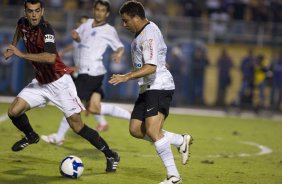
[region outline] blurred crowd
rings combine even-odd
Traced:
[[[184,102],[188,104],[199,106],[208,105],[205,99],[205,93],[212,96],[214,90],[216,95],[215,102],[211,106],[224,107],[235,107],[240,109],[251,108],[257,112],[261,110],[282,110],[282,54],[281,50],[269,60],[265,57],[264,53],[255,53],[253,49],[249,49],[246,54],[240,60],[239,65],[235,65],[234,58],[230,55],[228,50],[223,46],[218,57],[213,64],[208,56],[208,51],[205,47],[199,46],[194,46],[189,58],[182,47],[190,47],[182,45],[175,45],[169,54],[168,60],[170,70],[173,74],[177,89],[174,103],[178,104]],[[227,96],[233,91],[230,91],[232,85],[234,86],[235,81],[239,81],[239,87],[235,90],[237,94],[228,101]],[[207,83],[213,81],[212,85],[217,89],[211,89]],[[216,72],[208,74],[207,70],[212,68]],[[232,75],[232,70],[237,70],[238,75]]]
[[[230,20],[239,20],[261,22],[273,21],[274,22],[282,22],[282,0],[140,0],[144,5],[146,12],[148,16],[152,15],[181,16],[193,17],[202,18],[217,18],[219,17],[223,20],[227,19]],[[58,8],[65,10],[87,9],[91,9],[93,0],[44,0],[44,2],[47,7]],[[0,0],[0,4],[5,5],[21,5],[23,1],[13,0]],[[114,12],[118,12],[119,7],[125,0],[111,0],[112,7]]]

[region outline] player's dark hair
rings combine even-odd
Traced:
[[[27,7],[27,3],[35,4],[39,3],[40,4],[40,8],[43,8],[44,5],[42,1],[40,0],[25,0],[24,2],[24,6],[25,10]]]
[[[89,19],[89,16],[85,15],[83,15],[78,18],[78,22],[80,22],[84,19]]]
[[[107,11],[110,12],[110,1],[108,0],[98,0],[94,1],[93,5],[94,9],[97,5],[98,4],[100,4],[107,7]]]
[[[89,16],[85,15],[83,15],[79,17],[77,21],[78,24],[81,24],[84,19],[89,19]]]
[[[145,11],[143,5],[139,2],[132,0],[130,1],[128,1],[123,4],[119,11],[120,16],[121,15],[125,13],[129,16],[131,17],[138,16],[142,19],[143,19],[147,18],[145,16]]]

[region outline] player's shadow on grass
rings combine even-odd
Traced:
[[[68,146],[62,145],[64,146],[60,146],[64,149],[69,151],[69,155],[75,155],[81,157],[87,157],[91,159],[105,159],[105,158],[104,154],[100,151],[94,148],[90,149],[92,148],[87,148],[81,149],[69,146]]]

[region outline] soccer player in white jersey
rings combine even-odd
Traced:
[[[124,27],[135,34],[135,38],[131,45],[131,54],[134,70],[124,75],[118,74],[114,74],[108,82],[114,85],[131,80],[138,79],[139,89],[139,96],[135,103],[130,122],[130,134],[134,137],[142,139],[150,138],[154,144],[157,152],[167,170],[167,178],[159,184],[178,184],[183,183],[175,164],[170,144],[176,145],[182,155],[182,163],[186,165],[189,154],[189,147],[192,142],[192,137],[187,134],[182,135],[176,134],[162,130],[164,122],[169,113],[169,108],[175,88],[173,77],[166,67],[166,57],[167,47],[164,41],[162,34],[157,25],[151,22],[146,19],[143,5],[136,1],[127,1],[122,6],[119,12],[121,16]]]
[[[72,38],[78,43],[79,55],[75,56],[77,61],[78,72],[78,76],[75,82],[79,98],[86,104],[87,112],[93,114],[99,124],[96,129],[98,131],[106,130],[108,126],[106,121],[103,115],[108,115],[129,120],[131,115],[129,111],[120,107],[109,104],[100,103],[103,96],[102,82],[107,71],[103,63],[103,55],[109,45],[113,49],[112,60],[117,63],[121,63],[121,58],[124,52],[124,48],[114,27],[110,25],[106,22],[106,18],[109,16],[110,4],[108,0],[96,0],[93,5],[93,12],[94,18],[90,18],[76,29],[72,31]],[[41,137],[45,142],[59,145],[63,144],[64,138],[69,126],[64,117],[57,132],[47,136],[43,134]]]
[[[73,60],[65,64],[67,65],[74,70],[74,74],[73,72],[72,75],[73,79],[77,78],[78,73],[77,72],[78,68],[79,56],[80,52],[79,51],[79,43],[73,40],[72,43],[71,43],[66,46],[60,51],[58,53],[60,57],[64,57],[66,54],[71,53],[72,59]],[[82,17],[81,15],[75,25],[75,28],[77,28],[82,24],[86,22],[89,18],[88,16],[84,15]]]

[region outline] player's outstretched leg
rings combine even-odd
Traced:
[[[131,112],[128,110],[122,108],[118,106],[111,104],[101,103],[101,115],[94,115],[95,118],[98,123],[96,129],[98,132],[107,131],[109,128],[109,126],[103,115],[106,115],[114,117],[121,118],[128,120],[130,120]]]
[[[52,144],[58,145],[59,146],[63,145],[64,141],[64,139],[59,139],[57,138],[57,134],[55,133],[53,133],[49,135],[41,135],[41,139],[47,143]]]
[[[115,152],[111,150],[106,142],[98,133],[98,132],[93,129],[89,128],[88,126],[84,124],[83,128],[78,132],[79,135],[90,142],[93,145],[102,152],[103,152],[106,158],[107,158],[106,171],[107,172],[115,172],[118,166],[120,160],[120,156]]]
[[[94,114],[94,117],[98,123],[98,125],[96,127],[96,131],[100,132],[107,131],[109,127],[108,128],[108,124],[104,116],[105,115]]]
[[[41,135],[41,139],[47,143],[59,145],[62,145],[64,143],[64,139],[65,135],[70,127],[65,117],[63,117],[63,119],[61,121],[60,126],[57,132],[58,133],[53,133],[49,135]]]

